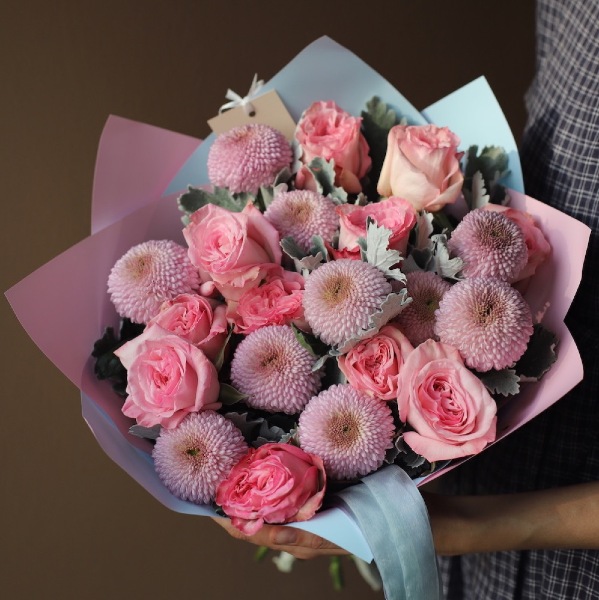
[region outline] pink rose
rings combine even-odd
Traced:
[[[362,190],[360,181],[370,169],[371,160],[368,154],[369,148],[364,136],[360,133],[362,119],[355,117],[344,111],[333,101],[319,101],[312,104],[302,115],[296,129],[295,136],[303,151],[302,162],[307,164],[316,157],[320,157],[328,161],[334,159],[336,176],[335,183],[350,193],[358,193]]]
[[[346,259],[357,260],[361,261],[362,260],[360,247],[359,249],[358,245],[354,250],[349,250],[346,248],[339,249],[335,249],[332,245],[325,241],[325,246],[327,250],[330,254],[334,260]]]
[[[389,249],[398,250],[405,257],[410,232],[417,222],[417,214],[409,201],[396,197],[390,197],[375,203],[370,203],[364,206],[348,204],[337,205],[336,210],[340,218],[340,231],[338,247],[342,249],[354,250],[358,248],[357,239],[366,237],[368,217],[372,218],[378,226],[387,228],[392,232],[389,241]]]
[[[398,405],[401,420],[408,423],[415,431],[404,432],[404,440],[415,452],[423,456],[429,461],[452,459],[478,453],[489,443],[495,440],[496,430],[496,404],[480,380],[466,368],[457,350],[452,346],[427,339],[408,356],[401,372]]]
[[[214,362],[222,349],[227,337],[228,326],[226,316],[226,306],[194,294],[181,294],[171,300],[165,301],[161,306],[159,313],[148,322],[148,326],[155,324],[179,336],[200,348],[209,359]]]
[[[188,413],[209,409],[214,410],[218,409],[219,384],[216,369],[203,352],[187,341],[163,329],[156,324],[146,328],[141,335],[128,342],[115,351],[127,371],[127,398],[122,409],[125,415],[136,419],[141,426],[150,427],[159,424],[168,429],[176,427]]]
[[[361,342],[355,346],[346,354],[338,357],[338,365],[352,387],[369,395],[387,401],[396,399],[399,391],[399,377],[404,364],[409,354],[413,351],[413,347],[407,339],[398,328],[392,325],[386,325],[377,334]]]
[[[398,125],[389,130],[387,152],[384,160],[377,187],[379,193],[384,196],[397,196],[407,199],[417,211],[424,210],[431,212],[439,211],[444,205],[455,202],[461,192],[463,178],[459,161],[462,155],[456,151],[461,140],[446,127],[437,127],[433,125],[417,126],[408,126]]]
[[[280,264],[282,255],[277,231],[254,205],[249,202],[241,213],[237,213],[209,204],[192,213],[189,223],[183,233],[189,247],[188,254],[191,261],[199,270],[203,281],[212,280],[224,297],[238,299],[246,288],[258,285],[264,273],[264,265],[268,263]]]
[[[326,478],[322,459],[291,444],[269,443],[250,451],[231,471],[227,479],[219,485],[216,495],[216,501],[230,518],[233,525],[247,535],[253,535],[266,523],[285,523],[309,520],[321,506],[325,490]]]
[[[275,267],[267,277],[264,283],[258,287],[247,290],[241,297],[238,302],[229,302],[227,310],[227,318],[234,323],[236,333],[248,334],[255,330],[268,325],[284,325],[292,322],[302,329],[306,329],[307,325],[304,319],[303,301],[304,278],[298,273],[284,270],[280,267]]]
[[[518,275],[514,281],[520,281],[533,275],[538,267],[546,260],[551,251],[551,246],[540,229],[536,224],[533,218],[529,213],[509,207],[493,204],[487,204],[483,208],[491,211],[500,212],[521,228],[524,235],[528,253],[528,258],[527,263]]]

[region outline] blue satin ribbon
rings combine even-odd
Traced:
[[[402,469],[394,465],[389,466],[364,478],[362,484],[350,487],[337,494],[340,500],[354,517],[371,549],[382,579],[386,600],[442,600],[442,591],[427,510],[421,495],[414,483]]]

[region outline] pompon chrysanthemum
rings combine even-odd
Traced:
[[[326,241],[331,241],[339,225],[339,217],[336,212],[335,206],[331,199],[316,192],[305,190],[295,190],[287,192],[282,192],[276,195],[274,200],[265,211],[264,216],[279,232],[282,237],[291,236],[306,253],[312,245],[312,237],[319,234]]]
[[[245,403],[252,407],[269,411],[293,414],[300,412],[311,397],[318,393],[320,387],[321,373],[311,371],[315,361],[314,356],[299,343],[290,326],[273,326],[262,327],[251,333],[238,345],[231,363],[231,379],[233,384],[239,391],[248,396]]]
[[[200,413],[192,413],[187,417],[174,429],[162,429],[153,450],[155,468],[160,478],[170,492],[181,499],[200,504],[207,504],[213,501],[218,485],[228,476],[231,469],[248,452],[248,447],[241,433],[228,419],[213,411],[205,411]]]
[[[292,150],[284,135],[274,128],[261,124],[249,124],[234,128],[216,138],[210,149],[207,161],[208,176],[213,185],[227,188],[234,193],[245,192],[256,193],[260,186],[268,186],[273,183],[276,175],[284,168],[290,165],[292,158]]]
[[[412,298],[412,302],[401,312],[397,319],[397,323],[412,345],[416,346],[428,339],[438,339],[434,332],[435,312],[438,308],[440,300],[451,285],[433,272],[422,272],[417,271],[406,274],[407,280],[406,284],[408,295]]]
[[[384,276],[383,272],[376,267],[365,262],[349,259],[341,259],[324,264],[312,272],[306,279],[303,299],[305,316],[314,333],[326,343],[332,345],[339,345],[347,341],[361,330],[369,328],[372,315],[380,310],[383,302],[392,291],[391,285]]]
[[[341,480],[363,476],[377,469],[382,465],[386,451],[393,445],[394,425],[391,411],[386,402],[369,396],[347,384],[332,386],[311,399],[300,416],[298,434],[301,448],[310,453],[315,454],[322,459],[327,473],[331,478]]]
[[[448,243],[448,249],[464,261],[463,273],[465,277],[494,277],[510,282],[514,281],[527,262],[528,258],[528,252],[524,235],[520,227],[501,213],[477,209],[468,213],[453,232]]]
[[[108,279],[108,291],[119,316],[128,318],[137,323],[145,323],[158,313],[162,303],[184,293],[191,293],[200,286],[199,273],[189,260],[186,249],[171,240],[151,240],[133,247],[114,264]]]
[[[496,279],[486,278],[474,278],[461,281],[452,286],[445,294],[436,315],[435,331],[441,342],[450,344],[458,349],[467,366],[482,372],[492,369],[499,370],[513,365],[524,353],[533,330],[531,311],[521,294],[507,283]]]

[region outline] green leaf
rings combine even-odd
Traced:
[[[339,556],[332,556],[330,559],[329,571],[332,581],[334,590],[339,591],[343,590],[344,586],[343,581],[343,575],[341,561]]]
[[[526,351],[516,364],[514,368],[519,375],[522,381],[537,381],[548,371],[557,359],[557,354],[555,350],[558,343],[558,339],[554,332],[546,329],[542,324],[538,323],[533,326],[533,333],[529,341]]]
[[[265,546],[259,546],[254,555],[254,561],[259,562],[263,560],[270,550],[269,547]]]
[[[220,386],[219,396],[218,400],[224,405],[228,406],[229,405],[235,404],[249,397],[230,385],[225,383],[221,383]]]
[[[403,259],[399,252],[388,248],[392,231],[384,227],[379,227],[369,216],[368,221],[366,239],[362,238],[358,238],[358,244],[362,251],[362,257],[370,264],[378,268],[388,277],[403,282],[407,281],[405,275],[397,266]]]
[[[514,369],[503,369],[501,370],[492,370],[482,373],[476,372],[477,377],[480,379],[491,394],[500,394],[504,396],[515,395],[520,391],[520,378]]]
[[[305,334],[298,328],[293,324],[291,324],[292,330],[296,339],[302,347],[308,351],[314,358],[318,356],[314,351],[310,344],[307,340]]]
[[[223,366],[227,347],[231,338],[233,331],[233,326],[229,325],[226,339],[214,362],[216,369],[220,372]]]

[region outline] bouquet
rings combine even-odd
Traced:
[[[84,416],[106,452],[168,507],[187,513],[214,515],[213,502],[242,530],[251,534],[266,522],[289,523],[314,531],[368,561],[374,555],[351,511],[327,504],[336,490],[395,463],[421,484],[517,428],[567,392],[582,376],[580,358],[562,320],[578,285],[589,230],[572,219],[523,195],[520,168],[509,128],[485,81],[480,79],[420,113],[366,65],[326,37],[309,47],[259,91],[276,90],[297,124],[294,143],[266,123],[243,125],[202,142],[112,117],[103,133],[94,188],[94,234],[11,289],[7,295],[25,327],[51,359],[82,389]],[[42,289],[57,331],[77,314],[82,328],[67,349],[33,317],[27,301]],[[131,182],[110,153],[113,138],[124,136],[149,177]],[[256,94],[239,102],[238,112],[262,97]],[[569,247],[560,244],[565,228],[573,230]],[[107,325],[106,335],[96,343],[92,362],[89,347]],[[174,201],[185,212],[183,235]],[[126,402],[92,372],[111,381]],[[351,71],[352,89],[338,84]],[[106,280],[118,315],[107,300]],[[259,108],[249,119],[269,114]]]

